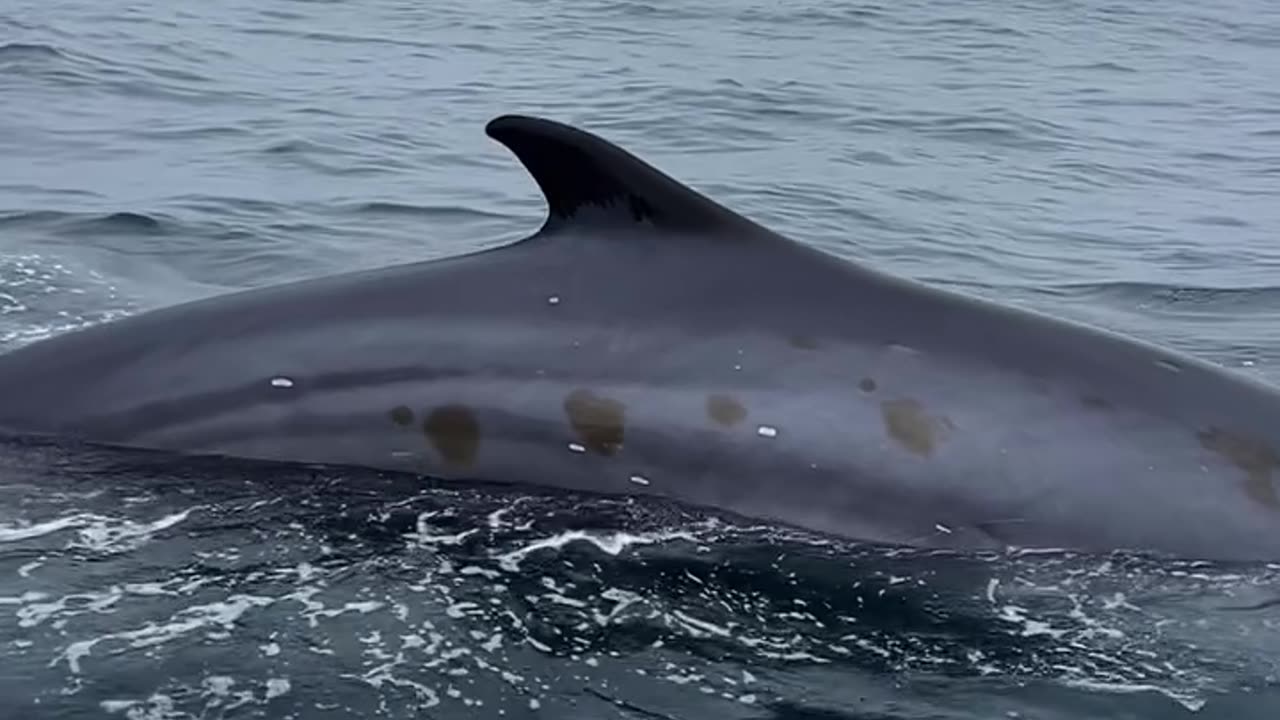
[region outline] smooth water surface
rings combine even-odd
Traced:
[[[79,325],[229,290],[492,247],[534,231],[544,210],[531,178],[481,128],[508,111],[543,115],[589,127],[753,219],[842,256],[916,278],[1132,333],[1280,382],[1280,5],[1262,0],[1114,4],[1105,0],[818,2],[814,0],[592,0],[119,2],[0,0],[0,346],[13,346]],[[0,718],[877,718],[1274,718],[1280,711],[1280,568],[1053,555],[957,556],[866,549],[660,504],[527,494],[332,469],[282,467],[100,452],[40,443],[7,443],[0,454]]]

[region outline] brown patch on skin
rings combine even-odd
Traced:
[[[884,401],[882,405],[882,416],[888,435],[904,448],[917,455],[929,456],[953,425],[944,417],[934,417],[929,415],[918,401],[908,398],[904,399]]]
[[[874,392],[877,388],[877,383],[873,378],[865,377],[858,384],[859,389],[866,393]]]
[[[414,420],[414,414],[412,410],[406,406],[401,405],[393,408],[389,411],[389,416],[392,422],[402,427],[411,425]]]
[[[1280,466],[1280,458],[1271,447],[1259,439],[1234,433],[1214,427],[1196,433],[1201,445],[1207,449],[1221,455],[1246,473],[1245,491],[1253,500],[1273,509],[1280,510],[1280,502],[1272,478],[1272,471]]]
[[[789,344],[796,348],[808,350],[813,350],[819,347],[817,339],[810,336],[802,335],[792,335],[789,339]]]
[[[1113,407],[1110,401],[1103,397],[1098,395],[1086,393],[1079,396],[1079,400],[1084,407],[1097,410],[1108,410]]]
[[[625,418],[625,406],[619,401],[598,395],[586,389],[579,389],[569,393],[564,402],[564,409],[573,428],[586,448],[599,454],[609,456],[613,455],[623,446]]]
[[[719,394],[708,395],[706,407],[708,416],[717,423],[726,427],[731,427],[736,425],[746,418],[748,413],[745,407],[731,396]]]
[[[465,467],[473,465],[476,456],[480,438],[479,426],[472,412],[463,405],[447,405],[435,409],[425,419],[422,426],[424,433],[447,464]]]

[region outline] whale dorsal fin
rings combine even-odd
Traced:
[[[550,210],[543,233],[578,223],[617,224],[648,223],[663,229],[699,233],[733,231],[752,234],[769,233],[764,228],[720,205],[670,177],[616,145],[590,133],[548,119],[507,114],[490,121],[486,127],[487,134],[510,149],[519,159],[542,190]]]

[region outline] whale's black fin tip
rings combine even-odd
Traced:
[[[714,232],[720,230],[764,230],[750,221],[682,184],[614,144],[588,132],[547,119],[517,115],[504,115],[489,122],[486,127],[487,134],[510,149],[519,159],[542,190],[549,208],[548,229],[580,221],[615,223],[649,223],[659,228],[695,232]]]

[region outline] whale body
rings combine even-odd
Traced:
[[[1280,506],[1275,477],[1280,461],[1280,392],[1239,372],[1120,335],[898,278],[794,242],[716,203],[598,136],[551,120],[510,115],[489,122],[487,133],[515,153],[544,194],[549,214],[539,231],[503,247],[452,257],[244,291],[169,307],[61,334],[0,355],[0,427],[11,433],[62,436],[99,444],[266,460],[361,466],[431,476],[614,494],[647,494],[871,543],[956,549],[1061,548],[1104,552],[1122,549],[1207,559],[1280,559]]]

